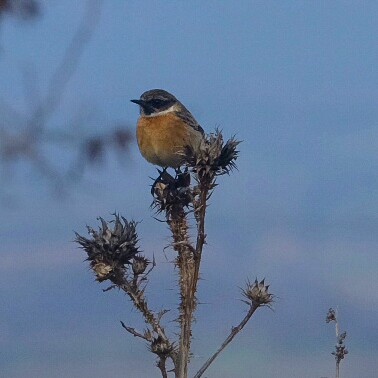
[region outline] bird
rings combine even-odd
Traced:
[[[139,149],[142,155],[148,162],[166,169],[170,167],[178,170],[185,161],[185,151],[189,146],[191,151],[196,151],[199,147],[204,139],[205,132],[186,107],[172,94],[162,89],[153,89],[145,92],[141,95],[139,99],[129,100],[140,106],[140,115],[137,122],[136,134]]]

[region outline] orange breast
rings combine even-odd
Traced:
[[[173,113],[169,113],[160,116],[148,117],[141,116],[138,121],[137,128],[137,139],[139,148],[144,158],[153,164],[165,167],[179,167],[182,163],[182,157],[180,154],[187,145],[196,145],[202,137],[200,133],[184,123],[182,120]]]

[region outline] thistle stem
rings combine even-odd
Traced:
[[[169,341],[165,333],[158,320],[152,312],[148,307],[147,303],[143,297],[143,293],[139,290],[134,289],[131,284],[126,281],[118,286],[124,291],[125,291],[132,301],[137,309],[141,312],[145,319],[146,323],[150,324],[153,330],[165,341],[169,343]]]
[[[182,378],[187,378],[187,367],[190,349],[191,327],[192,301],[191,288],[191,284],[193,277],[193,272],[194,268],[193,261],[193,248],[190,243],[188,233],[188,226],[185,212],[181,209],[174,213],[171,220],[168,221],[173,237],[174,242],[173,247],[178,252],[177,263],[179,270],[179,277],[180,295],[181,299],[179,308],[180,312],[179,320],[180,322],[180,331],[179,348],[177,358],[177,377]]]
[[[183,315],[180,339],[179,360],[180,361],[178,378],[187,378],[188,359],[190,351],[191,331],[191,326],[193,318],[193,314],[196,306],[196,293],[199,276],[200,266],[203,246],[205,242],[205,225],[206,203],[208,191],[207,186],[200,186],[200,197],[197,205],[199,209],[196,217],[197,221],[197,236],[196,247],[192,256],[188,255],[184,258],[190,258],[184,261],[188,263],[188,280],[182,286],[184,290],[183,305]]]
[[[195,253],[194,258],[195,258],[194,277],[193,275],[192,290],[193,294],[195,294],[197,288],[197,284],[199,277],[200,266],[203,247],[205,243],[205,219],[207,203],[206,204],[208,193],[208,188],[201,186],[201,189],[199,201],[199,208],[197,218],[197,237]]]
[[[157,365],[157,366],[160,370],[163,378],[168,378],[168,376],[166,368],[166,358],[162,357],[160,357],[158,362]]]
[[[339,378],[339,369],[340,361],[336,361],[336,378]]]
[[[233,339],[243,328],[247,323],[252,316],[253,314],[260,305],[258,304],[252,304],[250,307],[248,312],[244,318],[239,324],[238,326],[234,327],[233,326],[230,333],[228,336],[216,352],[210,357],[196,374],[193,378],[200,378],[207,369],[211,364],[226,347]]]

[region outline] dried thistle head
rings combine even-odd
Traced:
[[[335,358],[338,363],[343,359],[345,358],[345,355],[349,353],[345,346],[343,345],[336,345],[335,350],[335,351],[331,353],[331,354],[335,356]]]
[[[151,192],[154,198],[153,207],[157,208],[157,212],[166,212],[169,216],[176,211],[180,211],[186,207],[188,207],[192,199],[192,191],[190,187],[190,174],[187,170],[183,172],[178,172],[174,178],[171,174],[164,170],[159,172],[159,177],[157,178],[152,186]]]
[[[131,264],[131,260],[139,253],[138,244],[138,239],[136,231],[136,222],[133,221],[129,222],[124,218],[114,213],[115,218],[112,222],[114,227],[110,227],[108,223],[100,217],[101,225],[97,231],[88,226],[88,232],[92,237],[86,238],[76,233],[76,241],[87,254],[87,260],[91,261],[90,265],[96,275],[96,279],[100,282],[109,279],[116,283],[123,275],[125,271],[125,265]]]
[[[326,323],[329,323],[333,321],[336,321],[336,311],[332,308],[331,307],[328,311],[328,312],[326,316]]]
[[[273,301],[273,294],[269,293],[269,285],[265,285],[265,279],[261,280],[260,283],[257,279],[252,283],[247,280],[246,288],[242,289],[242,293],[245,298],[247,298],[247,301],[243,301],[249,305],[258,306],[263,306],[265,305],[270,306]]]
[[[346,354],[348,354],[348,350],[346,348],[344,344],[345,339],[347,335],[347,334],[344,330],[344,332],[337,336],[337,344],[335,347],[335,351],[331,353],[334,355],[336,360],[339,362],[343,359],[344,359]]]
[[[335,351],[331,354],[334,355],[337,362],[338,364],[343,359],[348,352],[344,344],[347,334],[345,331],[340,334],[338,334],[338,329],[337,312],[332,308],[331,307],[328,311],[326,318],[326,323],[335,322],[336,324],[336,330],[337,344],[335,347]]]
[[[134,257],[132,263],[132,269],[135,276],[139,275],[144,273],[148,266],[150,262],[148,259],[143,256],[139,255],[138,255]]]
[[[217,129],[214,134],[212,133],[202,140],[198,148],[194,150],[191,146],[187,147],[186,156],[187,166],[194,171],[200,181],[205,180],[211,182],[215,177],[229,172],[236,167],[235,162],[238,156],[237,146],[241,142],[232,137],[224,144],[222,133]]]
[[[159,337],[154,338],[149,347],[152,353],[156,354],[160,357],[165,357],[169,356],[172,352],[174,348],[173,347],[168,341],[169,340],[164,340],[161,336],[157,336]]]

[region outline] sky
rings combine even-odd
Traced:
[[[237,324],[247,311],[239,293],[247,278],[265,278],[276,297],[273,311],[262,308],[204,375],[209,378],[317,378],[334,376],[334,327],[324,322],[329,307],[338,308],[341,329],[347,331],[346,343],[349,353],[341,365],[342,378],[374,378],[378,369],[378,215],[378,42],[378,3],[374,1],[138,1],[104,0],[98,24],[65,91],[61,103],[49,122],[50,129],[65,127],[84,114],[85,124],[79,128],[88,134],[105,131],[113,124],[124,123],[134,128],[139,110],[130,101],[148,89],[162,88],[174,93],[188,108],[208,133],[220,126],[225,136],[235,135],[242,141],[237,171],[221,178],[208,210],[207,226],[208,242],[204,252],[199,294],[200,302],[193,331],[193,354],[190,370],[192,376],[223,341],[233,325]],[[170,242],[167,227],[153,218],[149,185],[157,170],[139,155],[135,140],[121,162],[110,153],[104,165],[87,170],[82,180],[63,197],[56,196],[45,178],[23,161],[11,166],[11,175],[2,176],[1,188],[12,201],[2,201],[0,206],[0,375],[11,378],[102,377],[159,377],[158,370],[144,343],[123,332],[119,320],[141,329],[144,324],[125,296],[115,290],[103,293],[89,270],[83,252],[72,242],[75,230],[85,235],[85,225],[97,226],[97,216],[109,219],[114,211],[139,222],[140,246],[148,257],[154,255],[157,262],[147,293],[151,308],[173,308],[166,325],[172,333],[177,329],[172,321],[177,304],[176,273],[171,263],[175,254],[163,248]],[[25,100],[22,75],[26,68],[35,74],[39,93],[43,94],[85,12],[85,1],[41,1],[41,16],[28,23],[8,16],[0,22],[0,98],[24,114],[30,105]],[[67,151],[45,151],[63,162]]]

